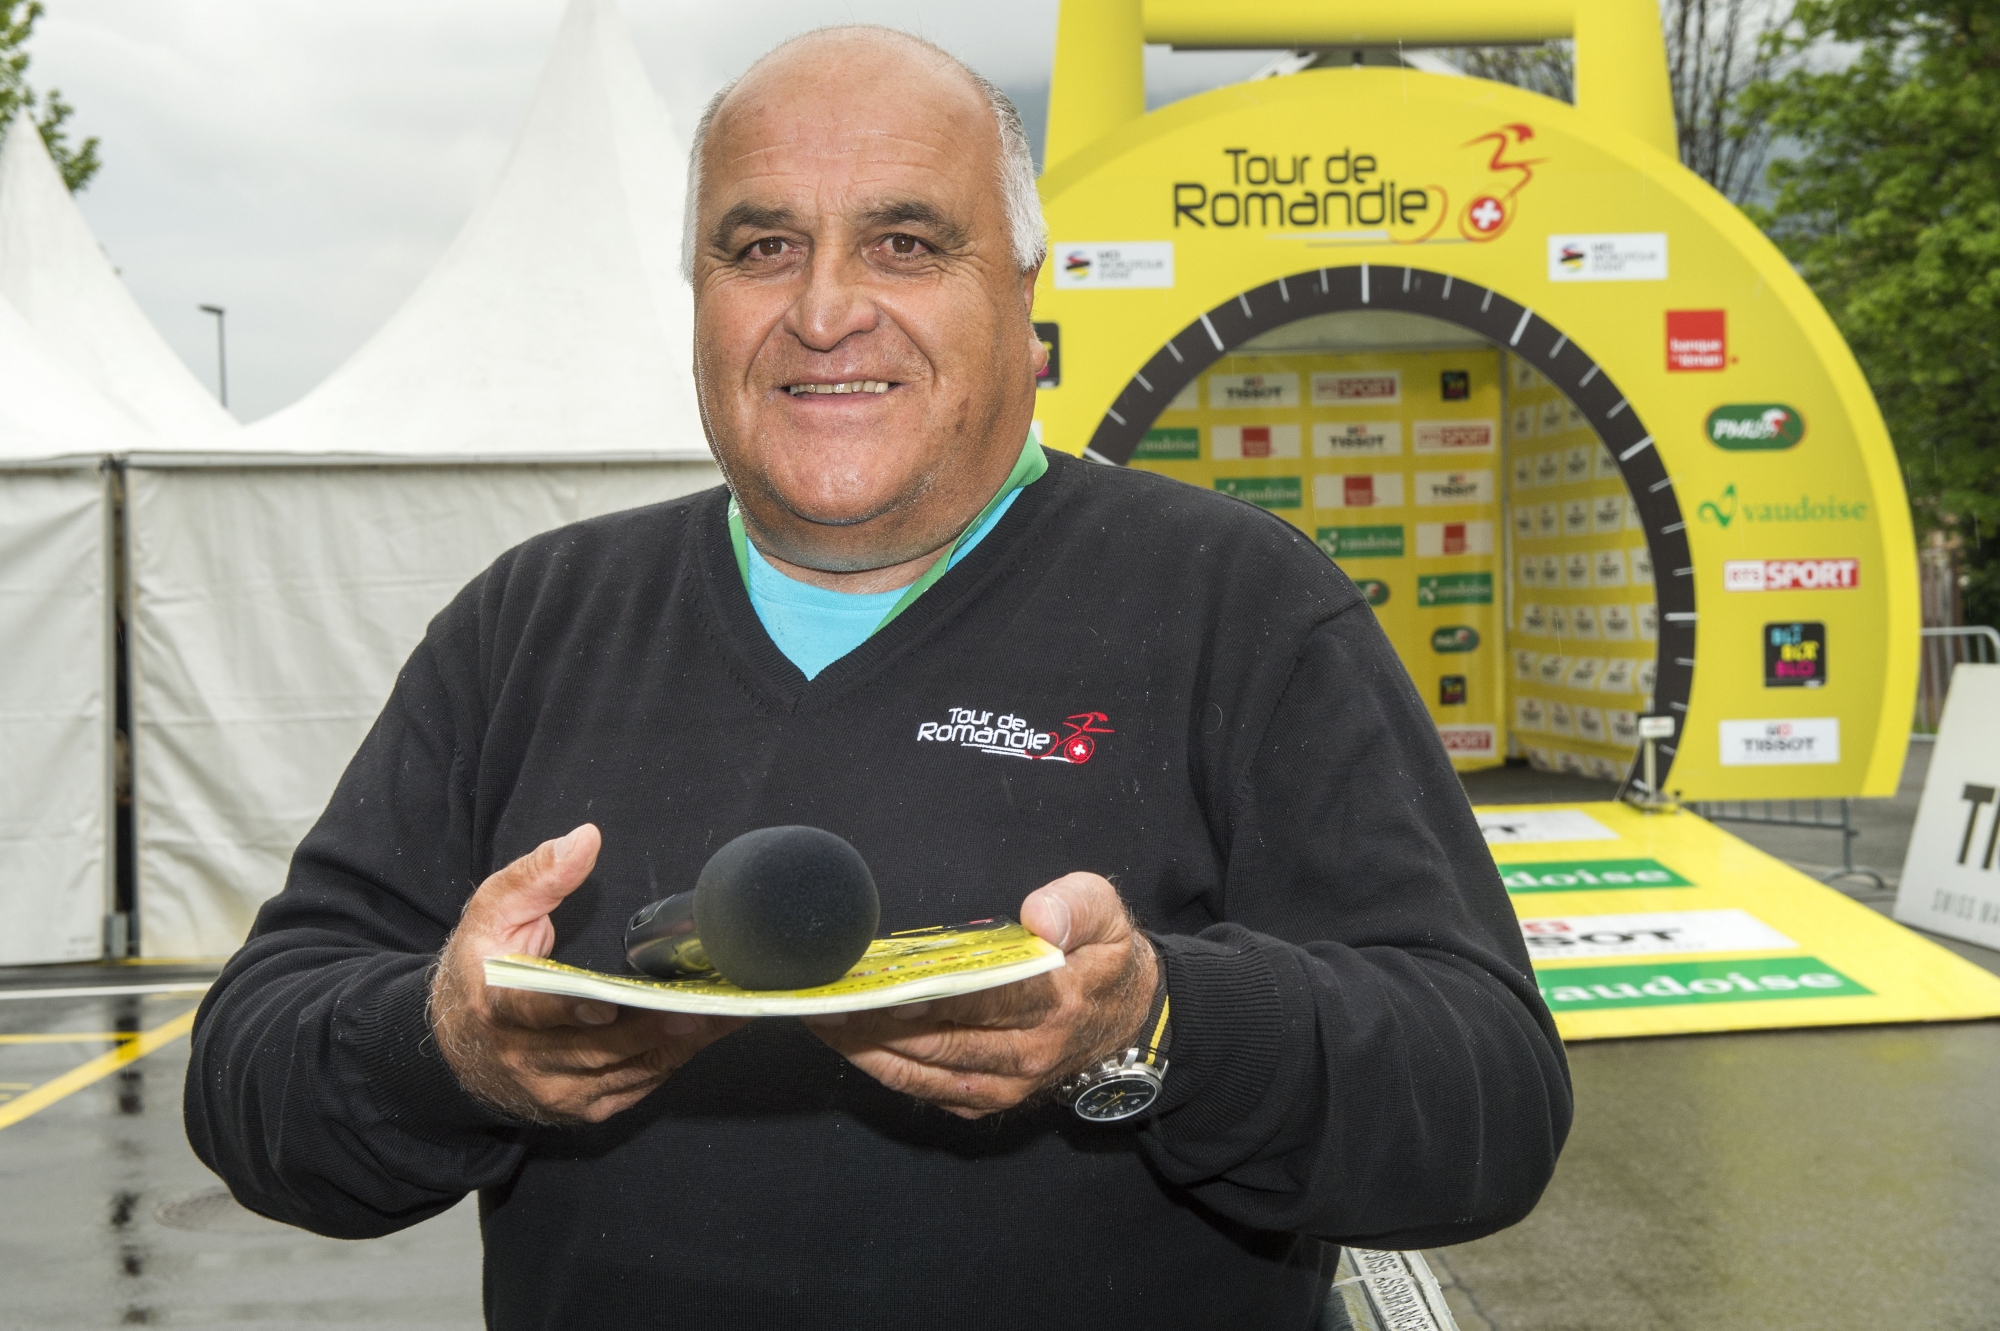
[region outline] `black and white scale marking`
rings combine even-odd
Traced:
[[[1102,463],[1125,465],[1165,405],[1217,360],[1257,336],[1313,314],[1374,308],[1417,313],[1454,323],[1533,363],[1585,416],[1617,460],[1624,481],[1638,509],[1654,564],[1659,630],[1654,714],[1675,717],[1677,739],[1658,744],[1662,785],[1670,769],[1692,685],[1697,618],[1692,560],[1673,482],[1650,435],[1610,376],[1567,336],[1523,306],[1490,289],[1427,269],[1365,265],[1305,270],[1248,290],[1208,310],[1167,341],[1120,392],[1095,431],[1084,456]]]

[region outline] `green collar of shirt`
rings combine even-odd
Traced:
[[[1048,469],[1048,462],[1041,446],[1039,423],[1031,427],[1019,457],[1004,483],[977,515],[965,526],[950,548],[928,568],[926,572],[908,587],[875,628],[876,633],[895,619],[948,571],[961,543],[978,530],[992,512],[1012,494],[1039,479]],[[736,501],[732,494],[728,509],[728,528],[736,563],[747,592],[750,578],[747,533]]]

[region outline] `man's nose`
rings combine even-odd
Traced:
[[[805,286],[790,309],[787,322],[795,336],[810,350],[830,352],[851,335],[872,332],[881,317],[868,289],[866,263],[843,247],[817,246],[807,270]]]

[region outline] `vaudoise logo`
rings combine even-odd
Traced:
[[[1831,495],[1819,498],[1802,493],[1795,502],[1788,500],[1772,502],[1739,498],[1736,485],[1731,483],[1717,498],[1701,502],[1696,510],[1700,522],[1727,529],[1740,520],[1746,525],[1815,522],[1855,522],[1868,520],[1870,504],[1866,501],[1846,501]]]

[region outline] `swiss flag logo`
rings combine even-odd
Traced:
[[[1246,426],[1241,429],[1241,455],[1246,458],[1267,458],[1272,456],[1271,433],[1269,426]]]
[[[1350,507],[1369,507],[1374,505],[1374,479],[1372,475],[1348,475],[1343,478],[1344,496],[1344,505]]]

